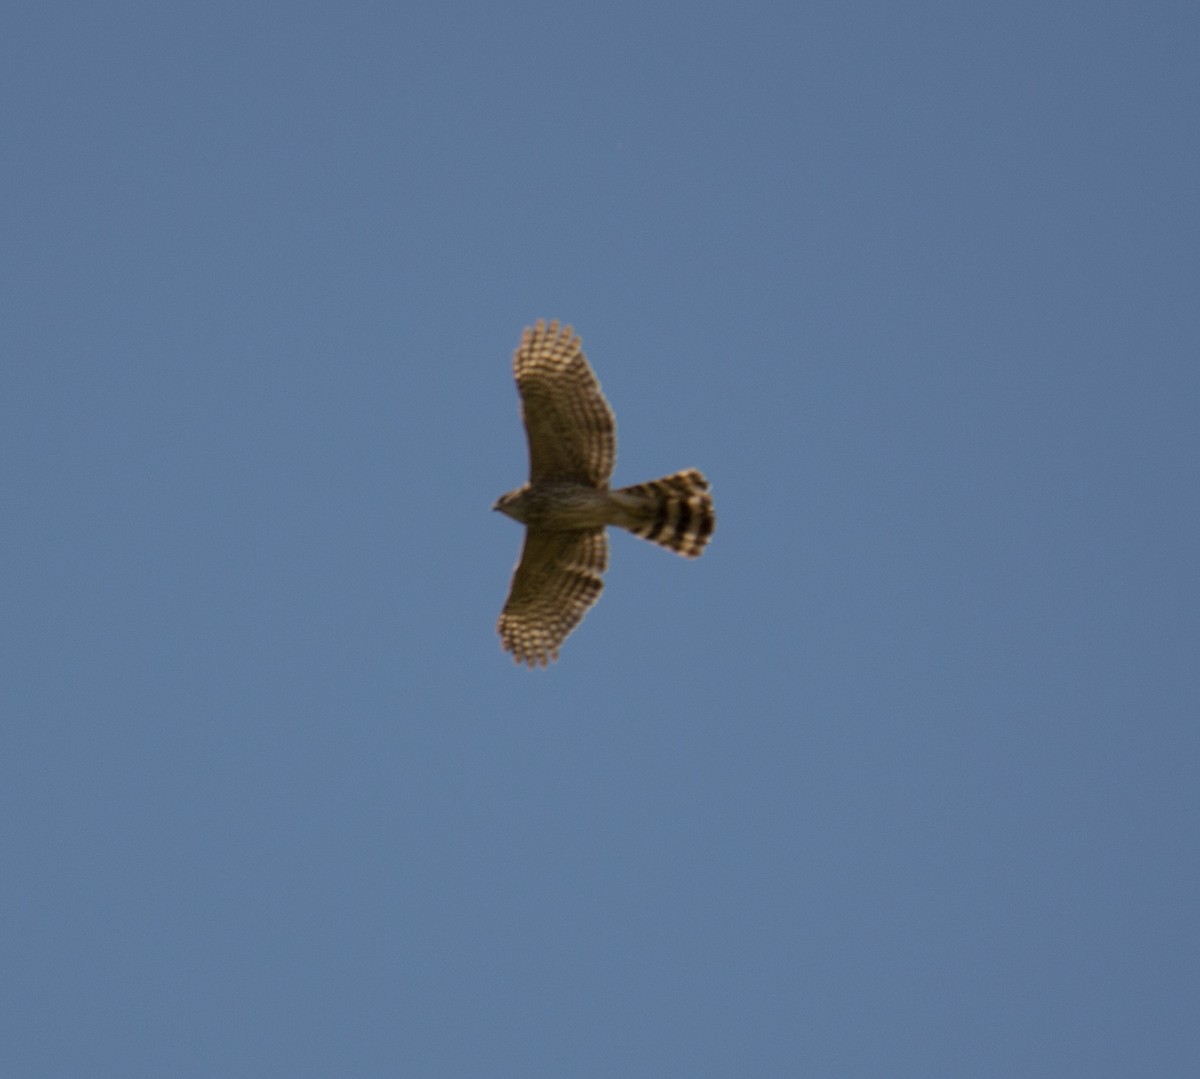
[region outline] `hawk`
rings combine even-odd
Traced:
[[[642,484],[611,490],[609,483],[616,457],[615,418],[571,327],[540,321],[523,333],[513,364],[529,449],[530,475],[527,484],[500,497],[493,508],[526,525],[524,545],[497,628],[504,649],[531,668],[557,659],[560,646],[600,596],[608,557],[607,525],[616,525],[689,558],[701,555],[715,528],[715,513],[707,479],[693,468]]]

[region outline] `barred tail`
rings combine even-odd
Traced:
[[[715,512],[708,482],[699,471],[691,469],[642,484],[622,488],[611,493],[622,512],[619,524],[638,535],[687,557],[699,557],[715,529]]]

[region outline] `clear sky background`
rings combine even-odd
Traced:
[[[6,1077],[321,1076],[1169,1076],[1193,1074],[1200,1051],[1200,9],[1194,3],[130,3],[9,3],[0,17],[2,566],[0,578],[0,1073]],[[489,506],[525,478],[526,455],[509,363],[522,328],[540,316],[574,323],[619,418],[618,483],[699,466],[713,482],[720,524],[708,554],[694,563],[617,534],[605,594],[548,672],[514,667],[493,632],[522,532]]]

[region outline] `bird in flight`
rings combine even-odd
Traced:
[[[493,508],[526,525],[524,545],[497,628],[504,649],[531,668],[557,659],[561,645],[600,596],[608,558],[607,526],[616,525],[689,558],[700,556],[715,530],[715,513],[707,479],[694,468],[637,485],[612,490],[609,483],[616,457],[615,418],[571,327],[540,321],[524,331],[513,362],[529,449],[530,471],[528,483],[499,497]]]

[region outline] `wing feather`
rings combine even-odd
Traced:
[[[539,320],[535,327],[527,328],[514,355],[514,374],[522,402],[522,413],[528,440],[530,463],[530,482],[571,481],[606,489],[615,464],[616,448],[614,415],[582,350],[580,340],[569,325],[560,329],[558,321],[546,322]]]
[[[608,542],[605,530],[564,532],[528,527],[521,557],[513,576],[508,597],[497,625],[504,649],[512,653],[516,662],[544,666],[558,658],[559,647],[598,599],[603,588],[602,573],[607,568]]]

